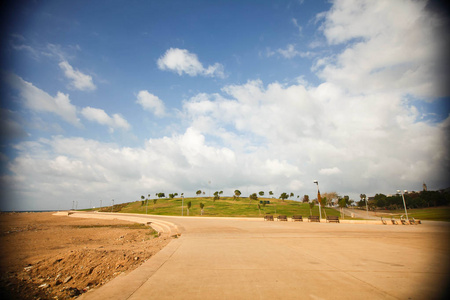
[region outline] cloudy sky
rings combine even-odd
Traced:
[[[245,197],[249,193],[272,190],[278,196],[283,192],[314,198],[317,190],[313,180],[318,180],[321,192],[336,192],[359,201],[359,194],[394,193],[397,189],[420,190],[424,181],[430,190],[449,187],[448,135],[449,131],[448,47],[448,19],[439,6],[423,1],[358,1],[354,0],[324,1],[56,1],[16,1],[14,6],[3,8],[1,40],[1,154],[2,210],[69,209],[76,200],[79,208],[109,204],[139,200],[141,195],[178,192],[190,197],[200,188],[208,194],[221,189],[227,196],[239,188]]]

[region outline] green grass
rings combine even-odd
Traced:
[[[450,222],[450,209],[449,205],[444,207],[436,207],[416,209],[407,209],[409,218],[413,217],[416,219],[426,220],[445,221]],[[401,215],[405,215],[405,211],[402,209],[398,209],[400,210],[386,211],[387,212],[394,214],[394,217],[398,217]]]
[[[239,198],[235,200],[231,197],[222,197],[214,202],[212,197],[197,197],[195,198],[184,198],[184,215],[187,216],[187,202],[191,201],[192,205],[189,212],[189,216],[201,216],[201,210],[199,205],[201,202],[205,204],[203,216],[232,217],[261,217],[267,214],[271,214],[275,216],[282,215],[286,215],[290,217],[293,215],[301,215],[305,218],[310,215],[309,204],[300,203],[296,201],[288,200],[283,201],[279,199],[265,198],[260,198],[256,201],[248,198]],[[173,199],[158,199],[156,204],[153,204],[153,200],[149,201],[147,209],[148,214],[161,215],[176,215],[181,216],[182,206],[182,198],[175,198]],[[127,203],[122,205],[120,212],[125,213],[131,213],[146,214],[146,207],[141,205],[141,201]],[[321,212],[324,218],[324,210],[327,215],[339,215],[339,212],[330,208],[326,208]],[[258,205],[260,200],[269,200],[272,204],[267,204],[264,208],[261,203],[261,211],[258,210]],[[312,210],[313,215],[319,215],[319,210],[317,205]],[[106,206],[103,211],[109,211]]]

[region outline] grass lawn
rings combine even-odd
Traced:
[[[416,209],[409,209],[407,210],[409,218],[413,217],[416,219],[426,220],[445,221],[450,222],[450,206],[445,206],[443,207],[436,207]],[[399,218],[401,215],[405,215],[405,210],[400,210],[386,211],[395,215],[393,216]]]
[[[279,199],[265,198],[260,198],[256,201],[245,197],[239,198],[235,200],[231,197],[222,197],[214,202],[212,197],[197,197],[195,198],[184,198],[184,215],[187,216],[187,203],[191,201],[191,207],[189,211],[189,216],[201,216],[200,202],[205,204],[203,216],[234,217],[262,217],[266,214],[271,214],[275,217],[279,215],[286,215],[291,218],[294,215],[301,215],[306,219],[310,214],[309,204],[290,200],[283,201]],[[143,206],[141,201],[131,202],[122,205],[120,212],[125,213],[132,213],[145,214],[147,209],[147,214],[162,215],[181,215],[182,209],[182,198],[175,198],[173,199],[158,199],[155,205],[152,200],[148,201],[148,206]],[[322,218],[326,215],[334,215],[339,216],[339,212],[330,208],[326,208],[322,210]],[[271,203],[264,206],[260,204],[261,210],[258,209],[259,201],[269,200]],[[317,205],[312,210],[312,215],[319,215],[319,210]],[[103,211],[110,211],[111,207],[104,207]]]

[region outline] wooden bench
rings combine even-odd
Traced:
[[[267,215],[265,216],[264,217],[264,221],[274,221],[273,215]]]
[[[319,216],[309,216],[308,219],[309,222],[320,222],[320,220]]]
[[[404,225],[408,225],[407,220],[404,219],[400,219],[400,220],[403,226]]]
[[[303,219],[301,215],[293,215],[292,217],[292,221],[295,221],[293,222],[298,221],[303,222]]]
[[[339,217],[337,216],[327,216],[326,219],[327,222],[333,222],[340,223],[339,221]]]
[[[391,221],[393,225],[398,225],[398,223],[395,219],[391,218]]]
[[[285,215],[280,215],[277,217],[278,221],[287,221],[287,216]]]
[[[387,225],[387,222],[382,218],[384,217],[381,217],[381,221],[383,225]]]

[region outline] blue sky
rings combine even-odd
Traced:
[[[448,36],[441,34],[449,22],[426,2],[416,1],[303,1],[52,1],[20,2],[4,11],[2,36],[1,85],[2,142],[1,153],[3,195],[1,210],[67,209],[77,200],[80,208],[113,200],[117,203],[139,200],[140,195],[177,192],[193,196],[196,190],[222,190],[229,195],[237,188],[244,194],[272,190],[277,195],[286,192],[314,197],[316,190],[313,180],[317,179],[323,192],[335,191],[358,200],[359,194],[394,193],[398,189],[420,190],[424,181],[432,189],[448,188],[449,159],[447,152],[449,119],[447,62]]]

